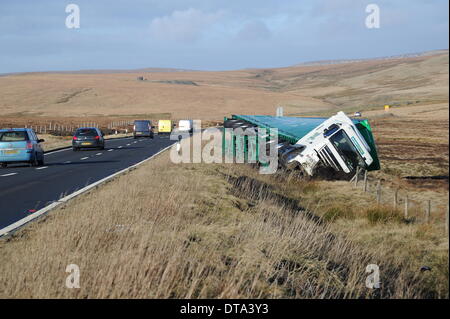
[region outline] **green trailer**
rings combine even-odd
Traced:
[[[370,171],[380,169],[380,164],[375,143],[370,125],[367,119],[350,119],[342,111],[329,118],[315,117],[296,117],[257,115],[234,115],[229,118],[224,118],[223,148],[225,154],[235,159],[236,162],[261,162],[260,160],[258,144],[262,142],[269,143],[275,135],[280,156],[290,163],[295,161],[301,166],[328,166],[349,173],[355,170],[358,166]],[[307,170],[311,176],[314,170]],[[259,133],[264,130],[264,137]]]

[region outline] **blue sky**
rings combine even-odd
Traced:
[[[327,59],[367,58],[448,48],[448,0],[277,0],[69,0],[0,0],[0,73],[36,71],[93,69],[125,69],[149,67],[164,67],[205,70],[225,70],[256,67],[260,68],[286,66],[308,61]],[[77,4],[80,9],[80,29],[66,29],[65,21],[68,14],[64,10],[69,3]],[[376,3],[380,9],[380,29],[368,29],[365,25],[367,4]]]

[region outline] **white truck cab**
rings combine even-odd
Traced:
[[[314,175],[314,171],[319,165],[328,166],[337,171],[342,171],[346,173],[350,173],[358,167],[366,168],[374,161],[369,153],[371,149],[353,123],[342,111],[336,115],[331,117],[298,141],[295,146],[301,152],[296,152],[288,159],[288,163],[295,161],[299,162],[308,175]]]

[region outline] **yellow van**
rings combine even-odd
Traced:
[[[170,134],[172,130],[172,121],[170,120],[159,120],[158,123],[158,133],[168,133]]]

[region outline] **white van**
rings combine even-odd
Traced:
[[[180,120],[178,124],[178,128],[177,131],[182,132],[187,132],[192,133],[193,131],[193,121],[191,120]]]

